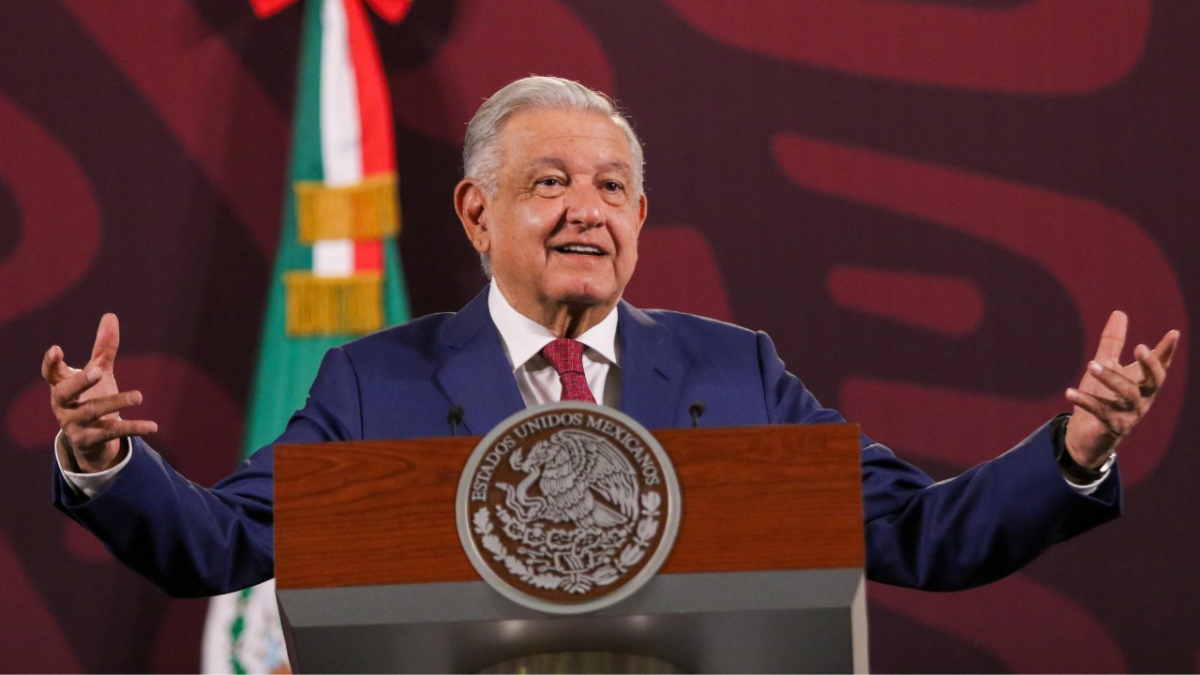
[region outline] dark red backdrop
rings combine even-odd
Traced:
[[[1200,666],[1200,523],[1190,491],[1199,477],[1196,371],[1189,372],[1189,317],[1199,317],[1200,157],[1200,4],[1190,0],[646,0],[614,3],[595,0],[420,0],[399,27],[375,20],[395,106],[405,228],[401,243],[415,313],[455,310],[484,283],[450,206],[464,124],[483,96],[529,72],[570,77],[613,94],[631,111],[647,147],[650,212],[630,301],[708,314],[771,333],[789,365],[820,397],[938,478],[1001,452],[1061,409],[1061,390],[1077,380],[1109,309],[1129,311],[1135,340],[1149,341],[1171,327],[1185,330],[1184,348],[1154,412],[1122,451],[1127,513],[1121,520],[1054,550],[1011,579],[970,593],[935,595],[871,586],[873,666],[879,671],[1190,671]],[[102,311],[122,316],[121,382],[146,392],[146,414],[161,424],[155,445],[192,479],[210,484],[234,465],[278,223],[300,26],[299,8],[257,21],[244,0],[6,0],[0,4],[0,346],[0,670],[177,671],[196,669],[204,601],[172,601],[111,561],[97,542],[49,506],[50,446],[55,427],[37,371],[42,352],[56,342],[76,364],[84,358]]]

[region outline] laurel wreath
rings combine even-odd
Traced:
[[[508,551],[502,542],[492,522],[490,507],[484,506],[476,511],[473,518],[474,529],[485,549],[513,575],[536,588],[549,590],[560,589],[572,594],[584,594],[596,586],[610,585],[641,561],[657,533],[660,522],[661,496],[655,492],[646,492],[641,497],[641,516],[635,528],[627,527],[606,533],[597,528],[586,530],[579,528],[566,539],[591,539],[585,549],[597,549],[601,552],[595,556],[596,564],[565,574],[557,573],[546,560],[551,554],[547,542],[554,534],[565,535],[562,530],[532,531],[524,524],[514,518],[502,506],[496,506],[497,517],[503,525],[506,535],[527,545],[519,547],[517,553],[524,555],[524,560]],[[632,529],[634,536],[633,542],[624,543]],[[625,543],[619,555],[611,555]]]

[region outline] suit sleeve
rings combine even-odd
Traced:
[[[942,591],[961,590],[992,582],[1020,569],[1050,547],[1121,515],[1120,473],[1109,477],[1092,495],[1081,495],[1067,484],[1056,464],[1050,421],[1011,450],[952,479],[936,482],[919,469],[896,457],[891,450],[865,436],[860,436],[867,575],[870,580],[901,586]],[[786,371],[769,337],[759,332],[758,346],[768,417],[772,423],[810,424],[844,422],[835,410],[823,408],[794,375]]]
[[[242,463],[236,472],[207,489],[184,478],[141,438],[133,438],[130,461],[110,487],[93,499],[83,500],[72,491],[55,465],[52,490],[55,506],[98,537],[116,558],[176,598],[212,596],[252,586],[273,577],[273,444],[263,447]],[[357,380],[351,363],[341,348],[327,352],[303,409],[294,414],[276,443],[305,443],[361,439],[361,421]]]

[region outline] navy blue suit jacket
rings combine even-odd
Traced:
[[[1091,496],[1081,496],[1067,485],[1055,462],[1049,422],[1010,451],[951,480],[937,483],[878,443],[862,437],[862,473],[868,578],[886,583],[937,590],[963,589],[993,581],[1027,564],[1048,547],[1120,515],[1119,476],[1112,476]],[[458,313],[432,315],[369,336],[327,352],[304,408],[295,414],[276,443],[306,443],[339,440],[419,438],[447,435],[446,412],[451,405],[463,406],[467,433],[483,434],[524,405],[488,309],[486,290]],[[54,498],[57,506],[100,538],[119,559],[174,596],[205,596],[241,589],[273,577],[272,446],[263,447],[211,490],[185,480],[140,438],[134,438],[131,461],[107,490],[87,502],[78,499],[55,469]],[[836,411],[822,407],[796,377],[786,371],[768,335],[691,315],[662,311],[641,311],[622,301],[618,309],[622,376],[621,409],[649,429],[688,426],[691,401],[706,401],[705,426],[830,423],[844,421]]]

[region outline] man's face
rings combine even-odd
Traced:
[[[484,197],[479,229],[467,228],[478,251],[490,251],[493,275],[505,295],[519,309],[532,301],[541,307],[616,304],[632,274],[637,260],[637,237],[645,217],[645,198],[634,193],[633,159],[626,136],[616,124],[601,114],[550,109],[520,112],[508,121],[499,138],[500,158],[495,197]]]

